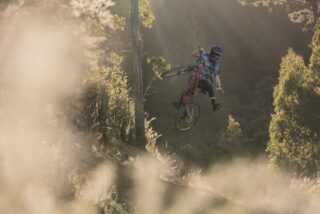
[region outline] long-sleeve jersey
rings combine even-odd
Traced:
[[[217,61],[211,61],[209,57],[209,53],[205,52],[202,52],[199,57],[197,61],[199,64],[203,64],[204,65],[204,69],[201,75],[200,74],[200,79],[204,80],[208,80],[208,79],[213,73],[215,76],[219,76],[221,73],[220,63]],[[196,73],[194,72],[191,74],[193,75]]]

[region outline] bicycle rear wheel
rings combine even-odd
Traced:
[[[184,104],[186,105],[181,105],[176,114],[175,119],[175,125],[178,130],[183,131],[187,131],[191,129],[196,123],[197,122],[199,117],[200,117],[200,108],[198,104]]]

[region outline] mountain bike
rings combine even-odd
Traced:
[[[203,69],[203,65],[198,65],[196,69],[197,69],[195,75],[191,77],[192,78],[188,81],[187,85],[182,93],[180,102],[177,106],[178,110],[175,116],[175,126],[178,130],[183,131],[187,131],[191,129],[196,123],[198,120],[200,116],[200,107],[197,101],[198,96],[201,91],[198,87],[199,80],[200,76],[202,73]]]

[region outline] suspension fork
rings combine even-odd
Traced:
[[[202,66],[201,64],[198,68],[198,70],[195,76],[196,76],[196,81],[194,86],[193,95],[195,98],[198,94],[197,89],[198,87],[200,76],[202,72]],[[195,102],[195,100],[193,100],[193,105]]]

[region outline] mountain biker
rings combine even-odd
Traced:
[[[199,79],[198,86],[198,87],[202,92],[206,92],[208,93],[210,102],[211,102],[213,111],[220,109],[221,105],[216,99],[214,95],[213,85],[209,82],[210,79],[213,83],[212,79],[212,75],[216,76],[215,77],[216,83],[218,87],[216,89],[222,93],[223,94],[224,92],[222,88],[220,77],[221,72],[220,65],[219,61],[218,61],[223,54],[223,52],[222,48],[218,45],[213,45],[211,48],[209,53],[204,51],[202,47],[192,53],[192,56],[197,57],[197,63],[202,64],[204,67]],[[194,75],[195,77],[196,69],[191,75],[190,79],[189,77],[189,82],[194,80]],[[181,103],[182,99],[181,98],[179,102],[173,102],[174,106],[179,107]]]

